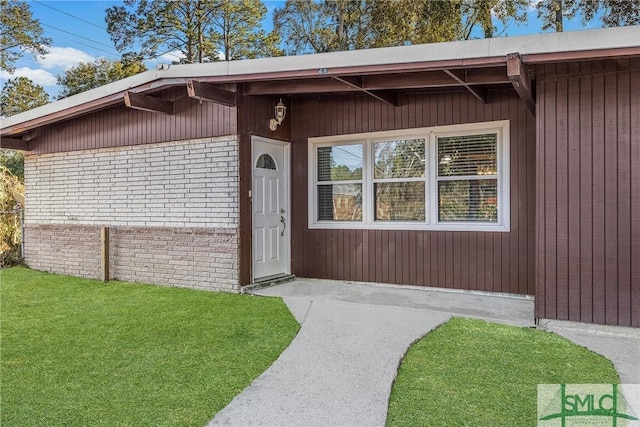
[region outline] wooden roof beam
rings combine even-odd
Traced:
[[[381,101],[391,105],[395,107],[398,106],[398,97],[396,93],[388,93],[366,89],[364,86],[363,78],[356,76],[333,76],[333,79],[337,80],[344,83]]]
[[[175,111],[174,104],[173,102],[159,98],[129,91],[124,92],[124,101],[126,106],[130,108],[145,111],[162,113],[169,115],[173,115]]]
[[[483,103],[487,104],[488,95],[488,91],[484,87],[480,86],[473,86],[468,83],[466,74],[465,70],[450,70],[444,69],[443,71],[452,78],[458,83],[466,88],[472,95]]]
[[[507,54],[507,74],[514,88],[520,97],[525,103],[530,112],[535,116],[536,105],[533,96],[531,81],[527,70],[523,63],[519,53]]]
[[[297,79],[293,80],[284,80],[269,82],[250,82],[244,84],[244,95],[281,95],[304,94],[329,93],[344,92],[353,92],[355,89],[341,82],[328,78],[315,78],[313,79],[301,80]]]
[[[197,99],[201,101],[207,101],[231,107],[236,107],[236,92],[223,89],[215,85],[201,82],[194,80],[189,80],[186,82],[188,95],[191,98]]]
[[[5,137],[0,137],[0,148],[4,149],[8,149],[26,151],[31,151],[30,143],[25,140],[17,138]]]

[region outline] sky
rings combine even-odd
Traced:
[[[108,0],[79,1],[28,0],[33,16],[40,21],[46,37],[52,38],[52,44],[47,55],[35,58],[27,54],[17,63],[15,73],[11,75],[0,69],[0,84],[4,84],[7,79],[20,76],[27,77],[37,84],[43,86],[53,99],[61,89],[56,83],[56,76],[81,62],[91,62],[98,58],[103,57],[113,60],[119,59],[120,55],[116,50],[106,30],[105,16],[107,7],[122,5],[122,1]],[[530,10],[529,21],[518,26],[511,24],[504,31],[504,35],[511,36],[540,33],[541,25],[534,10]],[[285,1],[263,1],[267,6],[268,14],[264,22],[265,29],[270,30],[272,26],[272,14],[274,9],[283,5]],[[170,63],[178,59],[177,52],[168,54],[146,63],[151,70],[159,63]],[[584,29],[580,18],[565,22],[565,31]],[[590,23],[589,28],[597,28],[599,23]]]

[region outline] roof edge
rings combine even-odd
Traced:
[[[413,71],[435,67],[478,66],[500,62],[507,54],[519,52],[525,61],[536,63],[576,57],[576,52],[584,52],[578,56],[585,59],[589,52],[597,53],[612,50],[630,52],[640,55],[640,26],[630,26],[559,33],[547,33],[522,36],[391,47],[305,55],[210,63],[177,65],[145,72],[3,119],[0,125],[0,134],[6,136],[18,134],[40,126],[73,116],[64,112],[84,108],[84,113],[117,103],[126,90],[138,91],[185,82],[189,79],[205,78],[211,82],[234,82],[335,75],[372,72]]]

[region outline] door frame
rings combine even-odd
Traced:
[[[291,238],[292,234],[291,221],[291,191],[290,184],[291,180],[290,153],[291,143],[286,141],[277,140],[259,136],[253,135],[251,137],[251,231],[251,283],[255,282],[254,239],[254,225],[253,189],[255,166],[255,147],[256,143],[264,143],[277,145],[283,147],[283,164],[284,196],[283,196],[286,207],[284,216],[287,226],[287,231],[284,241],[284,248],[281,248],[285,261],[285,271],[282,272],[286,275],[291,274]]]

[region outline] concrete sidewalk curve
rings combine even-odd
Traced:
[[[383,426],[386,420],[388,399],[400,361],[411,344],[429,331],[448,320],[453,314],[533,327],[533,300],[523,298],[509,298],[463,293],[451,293],[313,280],[299,280],[255,292],[261,295],[281,296],[301,325],[301,329],[290,345],[270,367],[226,407],[218,413],[209,425],[260,426]]]

